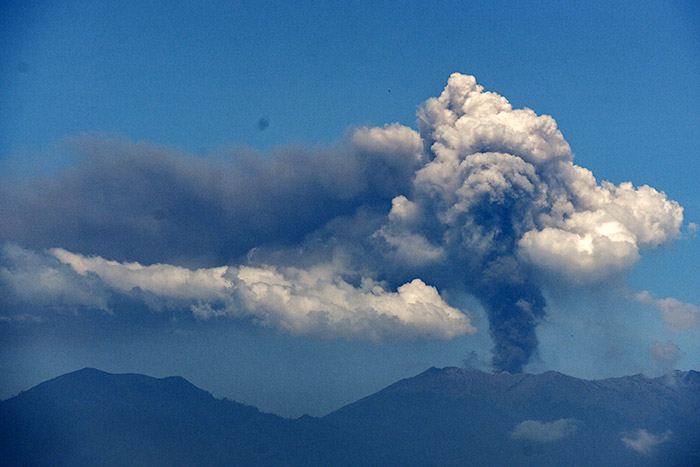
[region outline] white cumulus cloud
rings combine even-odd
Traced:
[[[67,306],[107,309],[110,294],[118,293],[127,294],[137,291],[146,293],[146,305],[156,309],[189,309],[201,319],[216,316],[246,317],[261,325],[274,328],[297,335],[375,339],[387,336],[422,336],[445,339],[476,331],[466,314],[445,302],[436,288],[417,278],[400,286],[393,292],[385,284],[366,277],[357,277],[357,285],[350,284],[348,274],[335,264],[321,264],[307,269],[269,266],[225,266],[212,268],[192,269],[166,264],[143,265],[135,262],[119,262],[96,256],[86,256],[58,248],[39,253],[6,244],[4,252],[6,266],[0,268],[0,281],[27,303],[62,303]]]
[[[24,303],[30,303],[36,307],[43,307],[70,311],[76,308],[88,308],[109,311],[108,302],[108,295],[100,283],[99,279],[93,275],[89,276],[79,276],[69,267],[51,256],[29,250],[11,243],[5,243],[0,251],[0,285],[4,285],[8,290],[8,295],[4,298]],[[29,316],[23,313],[15,316],[6,315],[4,321],[24,321],[23,316]]]
[[[237,284],[236,289],[249,311],[261,324],[281,328],[294,334],[321,333],[344,336],[361,335],[373,338],[388,334],[403,334],[424,335],[448,339],[462,334],[477,332],[466,315],[459,310],[448,305],[440,296],[436,288],[425,284],[422,280],[416,279],[399,287],[396,292],[389,291],[380,283],[368,278],[362,278],[358,288],[345,281],[329,264],[305,270],[295,268],[257,267],[242,266],[236,274]]]
[[[672,431],[667,431],[663,433],[656,435],[653,434],[644,429],[639,429],[633,434],[626,434],[621,439],[625,446],[638,452],[645,455],[651,454],[656,446],[670,439],[672,435]]]

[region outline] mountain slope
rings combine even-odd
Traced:
[[[659,379],[635,376],[596,381],[581,380],[552,372],[536,375],[491,374],[454,368],[431,369],[415,377],[406,379],[319,419],[310,417],[290,420],[227,400],[218,400],[179,377],[158,379],[136,374],[114,375],[89,368],[61,376],[0,403],[0,457],[2,465],[570,465],[700,465],[700,372],[679,372]]]
[[[292,431],[288,421],[274,415],[260,413],[257,409],[226,400],[218,400],[179,377],[158,379],[136,374],[114,375],[92,369],[84,369],[43,383],[0,404],[1,436],[0,446],[6,462],[13,459],[35,465],[168,465],[224,464],[233,461],[248,465],[263,465],[285,461],[290,451],[290,440],[286,438]]]
[[[374,450],[369,456],[385,464],[542,465],[700,465],[700,373],[688,372],[655,379],[637,376],[594,381],[587,381],[552,372],[539,375],[517,374],[491,374],[454,368],[438,369],[433,368],[415,377],[400,381],[375,394],[342,408],[326,417],[326,421],[338,426],[355,427],[358,438],[371,444]]]

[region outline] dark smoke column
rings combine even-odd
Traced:
[[[490,333],[495,343],[493,350],[492,365],[495,370],[513,373],[521,373],[523,367],[537,349],[538,343],[535,328],[545,313],[545,302],[539,289],[531,284],[496,283],[486,286],[475,294],[480,297],[488,313]]]

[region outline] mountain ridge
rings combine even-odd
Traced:
[[[95,465],[151,465],[155,464],[188,465],[495,465],[691,465],[700,465],[700,373],[691,370],[654,378],[638,375],[587,381],[559,373],[525,374],[490,373],[453,367],[431,368],[415,376],[400,380],[383,389],[321,417],[304,416],[289,420],[228,399],[218,399],[179,376],[156,378],[135,373],[113,374],[87,367],[49,380],[0,403],[0,450],[7,465]]]

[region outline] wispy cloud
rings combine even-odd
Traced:
[[[662,371],[667,374],[673,371],[680,357],[680,349],[677,345],[670,341],[669,341],[664,345],[659,342],[655,342],[650,351],[651,354]]]
[[[632,295],[632,298],[639,302],[656,308],[660,313],[663,320],[670,331],[676,333],[697,329],[700,325],[700,307],[693,304],[680,301],[672,297],[661,299],[657,299],[648,291],[643,291]]]
[[[515,439],[533,441],[543,443],[556,441],[576,433],[578,429],[578,421],[572,418],[568,418],[549,422],[544,422],[536,420],[526,420],[518,424],[510,434]]]
[[[672,435],[672,431],[667,431],[663,433],[656,435],[653,434],[644,429],[639,429],[633,434],[626,434],[621,439],[625,446],[638,452],[644,455],[650,455],[658,445],[670,439]]]

